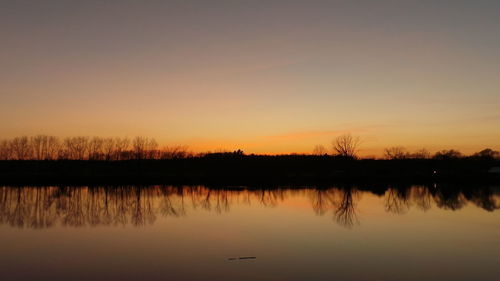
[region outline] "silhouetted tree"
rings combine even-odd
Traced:
[[[115,150],[113,154],[114,154],[114,160],[123,160],[130,159],[130,155],[129,151],[130,147],[130,140],[127,138],[115,138],[114,142]]]
[[[354,137],[350,134],[344,134],[339,136],[332,142],[333,150],[340,156],[352,158],[355,158],[359,148],[360,141],[359,137]]]
[[[386,148],[385,151],[385,157],[388,159],[393,159],[391,160],[398,159],[403,159],[408,158],[409,154],[404,147],[399,146],[395,146],[395,147]]]
[[[434,156],[432,157],[435,159],[442,159],[440,160],[449,159],[456,159],[462,157],[462,155],[459,151],[451,149],[449,150],[443,150],[436,152]]]
[[[183,146],[179,145],[177,146],[167,146],[162,148],[160,152],[160,158],[163,159],[168,159],[185,158],[189,156],[190,154],[188,151],[186,146]]]
[[[430,158],[430,153],[427,149],[423,148],[421,149],[420,149],[415,152],[410,154],[410,158],[417,159],[426,159]]]
[[[69,137],[65,139],[63,144],[64,148],[64,158],[74,160],[83,160],[88,159],[87,155],[88,151],[89,138],[87,137],[80,136],[78,137]]]
[[[11,144],[9,140],[1,140],[0,143],[0,160],[9,160],[13,158],[12,153]]]
[[[490,160],[495,159],[500,157],[500,153],[489,148],[488,148],[473,154],[472,157],[483,159],[488,159]]]
[[[146,155],[146,152],[149,140],[147,137],[141,137],[137,136],[139,137],[135,137],[132,142],[132,149],[136,160],[144,159]]]
[[[30,138],[30,144],[32,148],[33,155],[33,159],[37,160],[41,160],[44,159],[45,154],[45,150],[46,136],[39,135]]]
[[[94,137],[88,141],[88,159],[91,160],[100,160],[103,158],[104,152],[104,139],[103,139],[99,137]]]
[[[17,137],[13,139],[10,143],[13,157],[13,159],[20,160],[27,160],[32,158],[32,150],[30,144],[29,139],[26,135],[22,137]]]
[[[116,150],[116,146],[115,139],[111,138],[106,138],[104,139],[103,140],[102,148],[103,154],[103,159],[107,161],[114,160],[118,160],[114,158],[114,155]]]
[[[326,155],[327,153],[327,152],[326,148],[322,145],[316,145],[313,150],[312,154],[314,155],[323,156],[321,155]]]

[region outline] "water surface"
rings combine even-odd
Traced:
[[[432,186],[385,186],[287,187],[229,187],[221,188],[201,186],[24,187],[0,187],[0,280],[495,280],[500,274],[500,189],[493,187]],[[239,257],[256,257],[251,259],[239,259]]]

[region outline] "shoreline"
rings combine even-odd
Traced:
[[[462,182],[477,183],[500,183],[500,173],[491,173],[491,168],[500,166],[499,160],[458,159],[443,160],[429,159],[381,160],[365,160],[339,159],[334,157],[312,156],[242,156],[226,158],[187,158],[160,160],[91,161],[87,160],[16,160],[0,161],[0,184],[212,184],[244,185],[265,183],[272,184],[293,184],[379,183],[458,183]]]

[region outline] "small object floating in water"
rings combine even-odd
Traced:
[[[227,259],[229,260],[244,260],[251,259],[255,259],[257,258],[252,256],[248,256],[246,257],[237,257],[239,258],[233,257]]]

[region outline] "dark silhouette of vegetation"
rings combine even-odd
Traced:
[[[500,195],[487,187],[441,186],[409,185],[351,186],[347,185],[323,188],[299,188],[295,187],[277,188],[250,187],[234,189],[223,187],[191,186],[128,186],[59,186],[37,187],[30,186],[14,187],[0,186],[0,224],[7,224],[14,227],[47,228],[58,224],[72,227],[110,225],[125,225],[142,226],[154,223],[159,216],[178,217],[187,216],[191,210],[200,208],[210,212],[221,213],[230,212],[233,205],[248,204],[256,204],[267,207],[274,207],[288,199],[297,196],[304,196],[310,199],[312,209],[318,215],[330,215],[340,225],[350,228],[360,223],[357,213],[357,203],[364,193],[368,192],[384,197],[385,211],[399,214],[403,214],[413,207],[426,211],[433,207],[455,211],[459,210],[470,203],[489,212],[500,209]]]
[[[404,159],[409,158],[409,154],[404,147],[399,146],[395,147],[385,148],[385,157],[388,159]]]
[[[313,153],[311,154],[319,156],[325,155],[329,154],[327,153],[327,149],[322,145],[316,145],[313,150]]]
[[[475,158],[488,160],[499,159],[500,157],[500,153],[491,149],[488,148],[474,154],[470,157]]]
[[[425,149],[421,149],[413,153],[411,153],[401,146],[396,146],[384,149],[385,154],[385,158],[390,160],[413,159],[427,159],[431,158],[439,160],[464,159],[489,160],[496,160],[500,159],[500,153],[489,148],[485,149],[481,151],[468,156],[463,155],[461,152],[453,149],[447,150],[441,150],[437,152],[431,157],[430,152]]]
[[[431,156],[430,152],[424,148],[416,151],[412,153],[408,151],[404,147],[400,146],[394,146],[396,147],[391,147],[387,148],[384,150],[385,154],[385,158],[391,160],[412,159],[429,159]]]
[[[458,159],[462,157],[462,155],[459,151],[452,149],[448,150],[444,150],[436,152],[436,153],[433,157],[433,158],[438,159]]]
[[[360,141],[359,137],[352,136],[351,134],[344,134],[340,136],[339,136],[332,142],[332,146],[337,155],[342,157],[355,159],[356,157],[357,159],[357,153],[359,149]]]
[[[62,140],[51,136],[18,137],[8,140],[0,141],[0,181],[4,183],[46,184],[59,183],[77,184],[100,183],[200,183],[212,182],[245,184],[255,182],[300,183],[319,183],[372,181],[387,182],[424,182],[472,180],[477,181],[500,181],[500,175],[497,171],[500,166],[499,152],[487,148],[468,157],[453,149],[439,151],[432,156],[426,149],[411,152],[402,147],[392,147],[385,150],[385,159],[362,159],[357,156],[359,145],[359,138],[347,134],[338,137],[333,143],[335,150],[335,155],[327,155],[324,146],[317,146],[311,155],[300,154],[280,155],[247,155],[241,150],[230,152],[200,153],[195,155],[182,146],[160,147],[154,139],[143,137],[129,138],[69,137]]]
[[[153,138],[143,137],[136,137],[132,139],[124,138],[116,138],[86,137],[80,136],[61,139],[51,136],[39,135],[31,137],[24,136],[0,141],[0,160],[89,160],[96,161],[100,160],[111,161],[127,160],[160,159],[185,158],[193,156],[185,146],[175,146],[159,148],[157,143]]]
[[[423,148],[422,148],[411,154],[410,153],[411,158],[418,159],[426,159],[430,158],[431,154],[430,153],[427,149]]]

